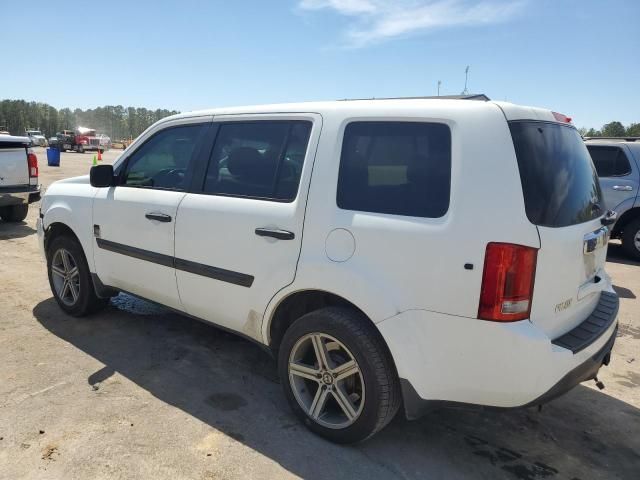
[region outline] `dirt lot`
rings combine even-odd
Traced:
[[[104,312],[84,320],[65,316],[52,299],[43,262],[38,252],[35,229],[38,205],[33,205],[25,224],[0,224],[0,479],[91,479],[112,478],[197,479],[284,478],[337,479],[342,478],[525,479],[639,479],[640,475],[640,305],[640,265],[625,260],[618,245],[611,245],[608,269],[621,296],[620,329],[611,365],[600,372],[607,389],[599,392],[592,383],[584,384],[544,408],[506,412],[451,410],[436,411],[416,422],[406,422],[400,416],[385,430],[363,445],[348,448],[330,444],[309,433],[291,414],[277,382],[274,362],[257,346],[216,329],[122,294]],[[38,153],[42,183],[46,186],[56,179],[88,173],[92,154],[63,153],[61,168],[47,167],[43,150]],[[112,161],[119,152],[107,152],[104,161]]]

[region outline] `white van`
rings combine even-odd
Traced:
[[[513,407],[541,404],[596,375],[600,365],[608,363],[617,325],[618,300],[605,269],[609,225],[616,215],[603,209],[599,180],[581,136],[562,114],[499,102],[458,99],[389,99],[226,108],[178,115],[161,120],[141,135],[114,165],[93,166],[91,175],[54,182],[43,198],[38,230],[53,293],[63,311],[80,316],[96,310],[122,290],[238,333],[268,347],[278,358],[281,383],[291,406],[310,429],[335,442],[355,442],[373,435],[392,419],[403,402],[407,418],[416,418],[428,407],[445,403]]]

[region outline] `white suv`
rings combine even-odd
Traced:
[[[416,418],[428,407],[445,403],[514,407],[540,404],[595,376],[601,365],[608,363],[615,336],[618,301],[604,268],[609,228],[615,214],[603,210],[598,178],[582,138],[564,116],[545,110],[497,102],[447,99],[388,99],[230,108],[178,115],[161,120],[140,136],[114,165],[93,166],[91,175],[53,183],[43,199],[38,231],[54,296],[64,312],[80,316],[95,310],[121,290],[236,332],[264,345],[278,357],[280,378],[291,407],[312,430],[336,442],[357,442],[379,431],[394,417],[402,401],[407,418]]]

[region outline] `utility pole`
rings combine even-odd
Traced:
[[[470,67],[471,66],[466,66],[465,73],[465,80],[464,89],[461,94],[464,95],[468,95],[468,90],[467,86],[468,82],[468,75]]]
[[[437,85],[437,96],[440,96],[440,92],[441,82],[442,84],[441,80],[438,80]]]

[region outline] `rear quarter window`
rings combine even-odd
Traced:
[[[337,194],[337,204],[340,209],[431,218],[443,217],[449,206],[451,173],[451,135],[449,127],[445,124],[417,122],[352,122],[346,126],[341,155]]]

